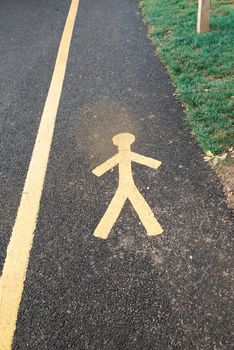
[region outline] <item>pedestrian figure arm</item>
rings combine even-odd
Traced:
[[[133,162],[139,163],[146,166],[150,167],[154,169],[156,169],[160,166],[162,162],[155,159],[138,154],[134,152],[132,152],[132,158],[131,158]]]
[[[92,169],[92,173],[99,177],[103,175],[106,172],[111,169],[118,164],[119,160],[119,156],[117,153],[116,155],[110,158],[105,162],[98,166],[93,170]]]

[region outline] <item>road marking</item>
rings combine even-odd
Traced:
[[[113,144],[118,147],[118,153],[96,168],[92,171],[96,176],[100,176],[117,165],[119,165],[119,183],[118,188],[103,217],[94,232],[94,236],[104,239],[107,238],[121,211],[126,200],[129,199],[133,206],[146,230],[147,234],[150,236],[154,236],[162,233],[163,229],[162,228],[154,216],[154,214],[141,194],[138,190],[134,182],[132,174],[131,162],[133,161],[147,166],[156,169],[161,165],[161,162],[152,158],[146,157],[131,151],[130,145],[135,141],[135,136],[129,133],[122,133],[113,137]]]
[[[27,175],[15,223],[12,232],[3,269],[2,275],[0,279],[0,350],[7,350],[11,349],[17,318],[18,311],[22,295],[28,264],[38,214],[45,176],[53,135],[57,112],[61,94],[66,68],[69,51],[76,15],[78,10],[79,0],[72,0],[60,44],[57,56],[50,86],[44,108]]]

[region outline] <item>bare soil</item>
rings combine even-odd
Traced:
[[[227,203],[229,207],[233,210],[234,210],[234,164],[229,164],[231,165],[224,165],[216,171],[218,177],[222,183],[223,185],[224,192],[227,198]]]

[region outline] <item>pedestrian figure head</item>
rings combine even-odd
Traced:
[[[117,146],[119,150],[128,150],[130,149],[130,145],[135,141],[135,136],[133,134],[129,133],[121,133],[116,135],[112,138],[113,144]]]

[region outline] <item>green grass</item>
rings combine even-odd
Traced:
[[[207,33],[196,34],[197,8],[198,0],[140,0],[140,6],[144,16],[145,22],[149,27],[149,34],[156,48],[159,55],[167,66],[174,82],[181,100],[185,103],[187,119],[194,133],[197,137],[204,151],[210,151],[215,154],[219,154],[234,145],[234,97],[234,42],[234,13],[233,0],[212,0],[211,31]]]

